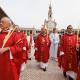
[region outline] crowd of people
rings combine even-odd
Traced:
[[[11,20],[7,17],[2,17],[0,21],[0,79],[3,80],[19,80],[20,75],[21,71],[23,71],[26,67],[27,60],[32,60],[31,53],[32,55],[32,49],[33,47],[35,51],[34,54],[35,59],[39,64],[40,69],[43,69],[41,70],[46,71],[48,66],[49,59],[53,60],[57,62],[59,67],[63,70],[63,75],[65,79],[70,80],[80,80],[80,33],[77,35],[74,33],[72,25],[68,25],[66,30],[64,34],[62,35],[59,34],[56,28],[53,28],[53,32],[49,34],[48,32],[48,28],[46,26],[42,25],[41,31],[39,35],[36,37],[35,44],[34,41],[33,36],[29,31],[25,32],[22,31],[18,25],[16,25],[12,24]]]

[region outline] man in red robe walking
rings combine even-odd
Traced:
[[[63,72],[65,77],[68,76],[69,80],[73,80],[76,76],[77,68],[77,55],[76,50],[77,38],[75,34],[73,33],[73,29],[71,25],[70,24],[67,28],[66,32],[62,37],[60,43],[60,53],[61,61],[61,65],[63,69]]]
[[[47,33],[47,29],[44,25],[41,30],[41,32],[38,36],[35,42],[35,58],[40,64],[41,69],[43,69],[43,71],[47,71],[46,70],[48,64],[49,54],[50,44],[51,44],[49,36]]]
[[[18,52],[20,53],[16,52],[18,53],[14,56],[14,62],[16,66],[18,75],[20,76],[20,72],[24,70],[25,67],[26,69],[26,64],[27,58],[28,54],[27,56],[28,45],[26,37],[24,33],[23,33],[18,25],[15,25],[15,29],[16,27],[15,32],[17,33],[16,37],[17,36],[20,38],[18,42],[22,41],[23,43],[22,48],[22,52]]]
[[[20,38],[17,36],[16,37],[16,32],[14,30],[16,29],[12,29],[12,25],[11,20],[7,17],[3,17],[0,22],[1,27],[0,38],[0,80],[19,80],[18,73],[17,75],[17,71],[14,61],[14,54],[15,56],[17,52],[18,53],[22,51],[22,48],[21,47],[23,42],[22,41],[18,42]]]

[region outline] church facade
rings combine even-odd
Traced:
[[[53,28],[56,28],[57,24],[55,21],[55,19],[52,19],[52,14],[53,16],[51,4],[49,5],[48,16],[48,20],[45,19],[44,21],[44,25],[47,27],[49,32],[52,32]]]

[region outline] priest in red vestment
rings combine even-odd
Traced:
[[[51,44],[49,36],[47,33],[47,29],[44,25],[41,30],[41,32],[37,37],[36,41],[35,42],[35,58],[40,64],[40,66],[45,72],[48,64],[49,54],[50,44]]]
[[[77,68],[77,55],[76,50],[77,38],[75,34],[73,33],[73,29],[71,25],[70,24],[67,28],[66,32],[62,37],[60,43],[60,51],[61,61],[61,65],[63,69],[63,72],[65,77],[68,76],[69,80],[73,80],[76,76]]]
[[[15,31],[14,30],[16,29],[12,29],[12,25],[11,20],[7,17],[3,17],[0,22],[1,27],[0,28],[1,28],[0,37],[0,80],[19,80],[18,73],[17,75],[17,70],[15,64],[13,60],[14,60],[14,54],[15,56],[18,51],[18,53],[22,51],[22,48],[21,47],[23,43],[22,41],[18,42],[20,38],[17,36],[15,35],[17,35]]]
[[[22,41],[23,43],[22,47],[21,45],[22,49],[22,50],[23,51],[18,53],[18,51],[16,55],[14,55],[14,61],[16,65],[18,75],[20,76],[20,72],[22,71],[22,68],[24,68],[23,64],[26,65],[27,55],[28,46],[26,37],[22,31],[21,31],[19,26],[17,25],[15,25],[15,29],[16,27],[15,32],[17,33],[16,37],[17,36],[20,38],[18,42]],[[26,67],[26,66],[25,65],[25,67]]]

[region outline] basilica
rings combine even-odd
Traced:
[[[52,32],[53,28],[56,28],[57,24],[55,21],[55,19],[53,19],[53,14],[51,4],[49,5],[48,16],[48,20],[45,19],[44,21],[44,25],[47,26],[49,32]]]

